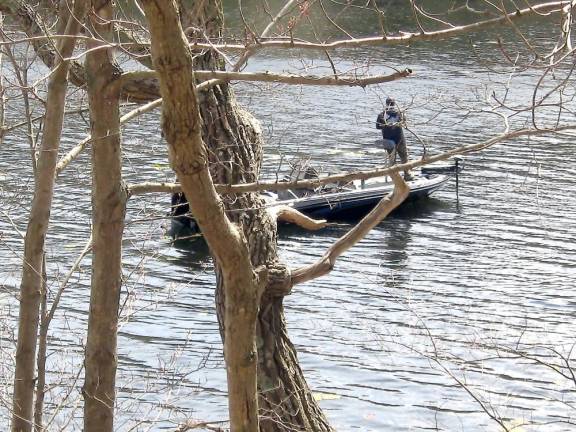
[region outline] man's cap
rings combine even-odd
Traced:
[[[387,97],[386,101],[386,105],[395,105],[395,100],[393,98],[389,97]]]

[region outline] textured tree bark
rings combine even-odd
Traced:
[[[235,432],[257,432],[258,424],[255,330],[261,284],[266,272],[255,272],[250,260],[250,256],[246,240],[242,232],[226,216],[222,202],[214,187],[208,168],[209,155],[202,139],[202,120],[200,116],[194,80],[192,58],[179,18],[176,1],[156,0],[142,0],[141,4],[145,11],[152,39],[152,53],[153,63],[159,75],[161,92],[163,99],[163,129],[169,148],[170,163],[178,176],[193,212],[221,272],[221,279],[227,296],[223,304],[229,318],[224,326],[224,330],[227,335],[224,346],[228,383],[228,395],[231,430]]]
[[[257,193],[222,195],[228,216],[237,223],[248,241],[251,263],[254,268],[264,267],[268,269],[268,284],[260,302],[257,325],[258,373],[260,432],[296,431],[331,431],[329,424],[310,391],[298,362],[296,351],[288,336],[284,317],[283,298],[289,292],[275,289],[273,273],[287,270],[279,261],[277,254],[277,240],[276,221],[265,208],[264,203]],[[200,93],[200,110],[203,121],[203,138],[208,147],[210,160],[210,171],[215,182],[221,184],[252,183],[258,180],[261,166],[263,141],[258,122],[236,102],[231,85],[223,83]],[[223,18],[221,2],[194,1],[185,3],[192,6],[181,15],[184,28],[200,28],[213,38],[219,37],[222,28]],[[217,267],[217,288],[216,292],[217,312],[225,345],[228,337],[225,328],[234,318],[229,315],[225,306],[227,300],[223,282],[222,268]],[[195,69],[217,70],[225,68],[223,62],[216,52],[211,51],[195,57]]]
[[[40,329],[38,341],[37,366],[36,391],[36,399],[34,403],[34,428],[36,432],[42,432],[43,428],[43,413],[46,381],[47,335],[47,329],[44,325],[44,319],[46,315],[47,307],[47,286],[46,259],[45,254],[43,258],[42,281],[42,287],[40,311]]]
[[[88,51],[86,62],[92,141],[92,219],[93,241],[91,291],[87,341],[85,352],[85,381],[82,391],[84,399],[84,432],[112,432],[114,419],[117,332],[119,301],[122,279],[122,243],[127,195],[122,180],[121,167],[120,92],[120,69],[114,60],[111,48]],[[114,18],[112,0],[92,0],[91,28],[101,39],[113,40],[111,20]],[[91,42],[88,48],[95,48],[103,43]]]
[[[5,119],[5,98],[4,77],[0,75],[0,146],[2,146],[4,137]],[[0,11],[0,29],[3,33],[4,29],[4,14]],[[0,68],[2,68],[4,59],[3,56],[3,52],[0,52]]]
[[[260,418],[260,432],[296,431],[331,431],[326,419],[310,391],[298,362],[296,351],[288,336],[283,307],[283,297],[287,292],[276,292],[270,283],[261,298],[257,326],[259,412]],[[256,181],[259,175],[262,146],[260,130],[253,118],[238,106],[229,85],[221,84],[204,93],[201,109],[205,121],[203,133],[212,157],[211,170],[216,182],[224,184],[230,184]],[[276,222],[265,208],[257,193],[223,196],[223,201],[230,216],[241,228],[248,241],[252,266],[264,266],[271,272],[283,267],[277,256],[277,241]],[[228,336],[223,330],[231,319],[224,307],[226,298],[221,275],[222,269],[218,267],[216,299],[218,316],[225,344]]]
[[[42,283],[43,260],[45,239],[48,227],[54,189],[54,176],[60,142],[68,81],[69,62],[65,60],[72,54],[76,42],[73,38],[59,40],[56,44],[60,54],[50,78],[46,106],[46,119],[38,162],[34,193],[26,235],[24,250],[24,259],[20,292],[19,324],[14,385],[12,431],[17,432],[29,432],[33,425],[33,400],[35,361]],[[68,20],[65,33],[72,36],[77,34],[87,9],[87,0],[78,0],[74,5],[75,19]]]

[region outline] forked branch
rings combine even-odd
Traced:
[[[273,219],[284,222],[295,224],[305,229],[315,231],[323,228],[327,226],[327,221],[323,219],[312,219],[294,208],[284,205],[269,207],[269,211],[272,215]]]

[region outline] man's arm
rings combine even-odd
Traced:
[[[383,129],[384,125],[385,127],[384,112],[381,112],[378,116],[376,122],[376,128],[379,129]]]

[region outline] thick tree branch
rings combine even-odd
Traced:
[[[272,214],[273,218],[281,222],[285,222],[297,225],[308,230],[313,230],[313,231],[321,229],[327,226],[327,221],[323,219],[319,220],[313,219],[309,217],[297,210],[291,207],[283,205],[269,207],[269,212]]]
[[[56,48],[59,54],[54,59],[54,67],[50,77],[46,102],[46,126],[44,130],[37,164],[33,198],[26,235],[20,293],[19,325],[14,378],[12,432],[30,432],[34,423],[33,406],[33,396],[37,342],[40,306],[43,289],[43,278],[45,241],[49,223],[55,184],[55,172],[64,116],[64,111],[70,65],[68,59],[75,48],[75,38],[61,40]],[[80,32],[80,24],[88,9],[88,0],[78,0],[74,5],[71,18],[62,21],[65,25],[63,30],[66,34],[75,35]]]
[[[108,44],[115,38],[112,23],[115,13],[113,0],[91,0],[92,11],[89,22],[89,30],[103,40],[89,43],[86,50],[87,93],[90,112],[90,131],[96,145],[92,145],[92,229],[93,245],[89,311],[84,361],[85,377],[82,392],[84,403],[84,432],[112,432],[114,428],[114,414],[116,395],[117,336],[120,295],[122,284],[122,243],[125,221],[127,195],[123,187],[122,172],[122,151],[120,118],[121,88],[119,81],[121,71],[115,59],[114,50]]]
[[[225,292],[224,301],[226,315],[224,349],[228,382],[228,396],[231,431],[255,431],[259,430],[257,387],[257,349],[255,344],[256,322],[260,297],[265,280],[265,274],[252,266],[248,246],[241,230],[231,223],[225,212],[223,204],[215,189],[208,168],[208,157],[202,134],[202,123],[198,104],[192,57],[182,30],[175,0],[143,0],[139,3],[144,9],[152,38],[152,55],[154,66],[158,72],[163,102],[162,126],[168,145],[171,165],[181,181],[192,211],[216,261],[220,267]]]
[[[250,72],[208,71],[195,71],[195,77],[200,80],[218,80],[218,82],[243,81],[269,82],[296,85],[316,85],[339,86],[357,86],[364,87],[368,85],[394,81],[411,75],[412,70],[408,68],[388,75],[380,75],[363,77],[351,76],[306,76],[282,74],[267,72],[254,73]],[[146,79],[151,80],[157,76],[156,72],[152,71],[143,71],[124,74],[122,78],[124,84],[136,81],[141,82]]]
[[[175,193],[182,192],[182,188],[179,183],[159,182],[161,183],[147,182],[142,183],[127,185],[127,189],[129,197],[140,195],[152,193]]]
[[[299,49],[330,50],[345,48],[354,48],[372,46],[406,45],[424,41],[434,41],[446,39],[461,35],[475,32],[491,26],[502,25],[536,15],[559,13],[566,5],[566,1],[542,3],[491,19],[482,20],[471,24],[456,26],[446,29],[428,32],[403,32],[398,36],[390,36],[386,35],[362,38],[347,39],[324,43],[315,43],[287,38],[283,39],[271,38],[267,40],[261,39],[252,45],[236,44],[194,43],[189,46],[193,49],[244,50],[255,51],[270,48]]]
[[[318,261],[310,265],[292,271],[291,276],[291,282],[292,286],[320,277],[330,272],[333,268],[338,257],[364,238],[367,233],[379,223],[408,197],[410,188],[398,173],[392,173],[391,177],[395,185],[394,191],[382,199],[377,206],[352,229],[332,245]]]

